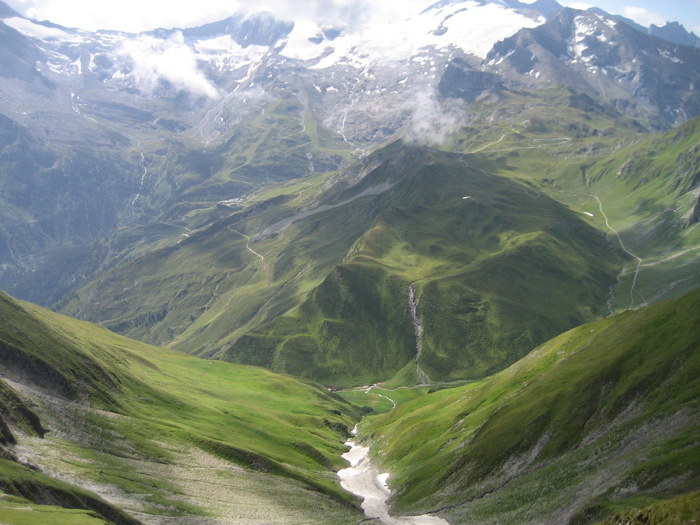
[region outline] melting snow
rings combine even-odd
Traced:
[[[587,15],[580,15],[574,19],[575,29],[575,34],[572,40],[569,44],[568,49],[570,55],[574,61],[579,60],[589,65],[589,69],[596,70],[590,63],[594,57],[585,53],[589,47],[586,43],[588,38],[593,37],[602,42],[608,42],[608,37],[602,32],[600,22],[604,23],[607,27],[613,27],[606,20],[601,18],[596,15],[593,20]]]
[[[664,58],[668,59],[675,63],[682,63],[682,60],[681,60],[674,56],[668,51],[666,50],[658,49],[659,54]]]
[[[496,42],[508,37],[524,27],[534,27],[545,22],[543,18],[529,18],[496,2],[483,4],[476,0],[468,0],[454,3],[441,3],[425,10],[413,4],[402,6],[403,19],[378,9],[382,15],[355,27],[340,27],[341,34],[331,41],[308,38],[323,35],[323,28],[313,21],[297,22],[292,31],[276,48],[283,57],[310,62],[312,69],[323,69],[340,65],[364,70],[365,79],[378,81],[367,68],[376,62],[402,64],[410,61],[420,64],[425,81],[437,78],[439,64],[428,56],[428,49],[441,50],[446,57],[457,48],[483,58]],[[242,82],[248,80],[271,49],[267,46],[240,46],[229,34],[198,40],[185,39],[180,32],[164,40],[151,34],[128,35],[121,33],[91,33],[47,27],[19,17],[3,19],[10,26],[28,36],[42,40],[72,43],[99,42],[100,53],[92,54],[86,63],[71,57],[50,55],[48,67],[55,71],[64,70],[83,72],[83,64],[93,71],[102,68],[99,56],[111,58],[117,67],[109,71],[111,77],[148,91],[156,86],[160,79],[165,79],[178,88],[186,88],[195,93],[215,98],[220,94],[201,69],[203,61],[218,71],[239,71],[237,77],[248,71]],[[364,84],[365,94],[383,87]],[[402,86],[408,81],[404,78],[397,83]]]
[[[292,59],[305,60],[311,60],[319,58],[323,55],[327,46],[324,46],[322,41],[321,44],[312,42],[309,38],[314,36],[321,32],[321,28],[314,21],[301,21],[296,23],[292,32],[288,37],[286,44],[281,54]]]

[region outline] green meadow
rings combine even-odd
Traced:
[[[211,493],[230,491],[231,497],[248,495],[260,514],[266,504],[272,513],[309,514],[308,523],[345,522],[355,515],[351,497],[338,486],[334,472],[343,466],[343,443],[360,415],[357,409],[321,386],[258,368],[202,359],[130,340],[96,325],[70,319],[2,295],[2,320],[3,367],[13,386],[47,431],[42,436],[26,424],[17,441],[42,471],[63,473],[63,478],[125,501],[120,507],[131,513],[180,517],[205,516],[250,505],[249,501],[229,502],[211,511],[203,487],[209,484]],[[12,463],[13,477],[3,477],[5,492],[38,503],[51,502],[42,496],[47,477]],[[28,419],[17,402],[7,418],[12,423]],[[201,468],[201,478],[187,471]],[[25,489],[31,479],[37,488]]]

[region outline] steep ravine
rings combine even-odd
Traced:
[[[351,449],[341,456],[350,463],[349,467],[338,472],[338,476],[344,489],[363,499],[361,506],[366,516],[371,519],[379,519],[382,524],[389,525],[451,525],[445,519],[428,515],[394,517],[390,515],[388,502],[391,492],[387,485],[389,473],[381,473],[372,463],[369,456],[369,447],[365,447],[358,444],[352,439],[345,443]],[[352,433],[357,436],[357,426]]]
[[[427,385],[431,384],[431,380],[423,370],[420,365],[420,360],[422,353],[422,343],[424,328],[422,320],[418,312],[418,297],[417,297],[415,285],[411,284],[409,287],[409,307],[413,324],[415,329],[416,345],[416,356],[415,360],[419,383],[422,385]]]

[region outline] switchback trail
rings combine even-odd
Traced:
[[[251,238],[245,234],[242,233],[234,229],[230,226],[226,228],[239,235],[240,235],[246,239],[246,249],[259,258],[261,262],[264,271],[266,275],[267,286],[269,287],[271,283],[270,275],[264,256],[257,252],[253,250],[250,246]]]

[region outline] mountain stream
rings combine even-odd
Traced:
[[[369,448],[358,445],[355,441],[349,440],[345,444],[352,448],[341,456],[350,463],[350,467],[339,471],[338,476],[344,489],[364,499],[361,506],[366,516],[371,519],[379,519],[382,524],[389,525],[451,525],[446,520],[429,515],[401,517],[392,517],[389,513],[389,507],[387,501],[391,494],[387,484],[389,473],[380,473],[376,467],[371,463],[369,456]],[[357,435],[357,427],[352,433]]]
[[[415,363],[420,385],[431,385],[431,380],[430,379],[420,366],[420,359],[422,355],[422,341],[424,330],[423,323],[418,311],[418,298],[416,294],[416,288],[414,284],[409,285],[409,308],[412,321],[414,325],[416,341],[416,354]]]

